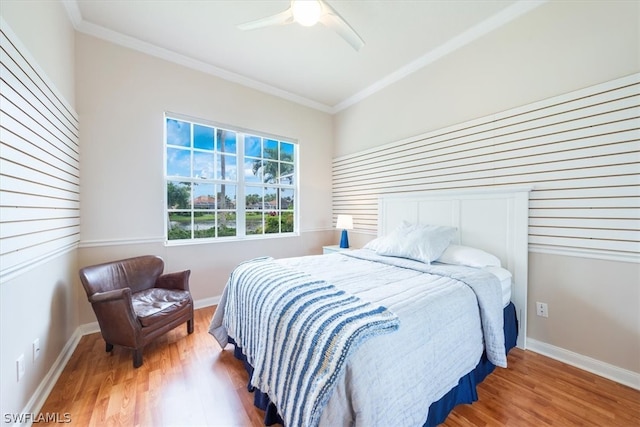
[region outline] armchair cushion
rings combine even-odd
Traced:
[[[135,313],[142,326],[145,327],[150,326],[159,321],[163,321],[170,316],[174,316],[181,307],[185,307],[191,304],[191,297],[189,291],[173,290],[158,288],[152,288],[132,294],[132,302]]]

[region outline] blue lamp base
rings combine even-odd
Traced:
[[[349,248],[348,236],[346,228],[342,230],[340,245],[340,248]]]

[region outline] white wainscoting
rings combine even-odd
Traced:
[[[529,209],[529,250],[634,262],[640,261],[640,124],[640,73],[500,113],[334,159],[333,164],[333,214],[353,214],[355,230],[375,235],[377,227],[377,200],[380,195],[420,191],[510,186],[517,185],[532,186]]]
[[[78,118],[75,112],[58,93],[46,76],[27,55],[7,26],[3,24],[3,29],[0,33],[1,58],[0,81],[0,215],[2,219],[0,253],[2,260],[0,275],[3,281],[27,267],[34,265],[56,254],[76,247],[79,240],[79,163]]]

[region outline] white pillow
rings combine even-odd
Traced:
[[[384,235],[383,237],[378,237],[370,241],[363,246],[363,249],[369,249],[377,252],[377,250],[382,244],[385,239]]]
[[[480,268],[490,266],[501,267],[501,262],[496,256],[479,249],[471,247],[458,245],[449,245],[437,260],[437,262],[449,264],[470,266]]]
[[[387,236],[375,239],[363,247],[373,250],[379,255],[390,256],[405,258],[423,262],[427,264],[437,259],[455,237],[457,229],[453,227],[413,224],[404,222]]]

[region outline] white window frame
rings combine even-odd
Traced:
[[[295,139],[220,123],[176,113],[166,112],[163,116],[163,202],[164,239],[166,246],[174,246],[261,239],[270,239],[296,236],[300,236],[299,203],[299,144]],[[223,236],[204,238],[194,238],[169,240],[168,216],[170,211],[168,207],[167,182],[176,180],[197,181],[192,177],[187,178],[181,177],[168,177],[167,172],[167,119],[173,119],[199,125],[232,131],[236,133],[236,139],[237,179],[224,181],[213,179],[207,180],[208,183],[233,185],[237,187],[235,212],[236,216],[236,236]],[[279,188],[293,190],[294,196],[293,216],[294,228],[292,232],[285,232],[254,234],[246,234],[246,206],[245,187],[258,184],[245,182],[244,170],[245,150],[245,136],[252,136],[289,143],[294,146],[293,160],[294,168],[293,181],[292,185],[276,183],[262,183],[262,187]],[[193,143],[189,149],[194,152]],[[265,226],[264,215],[263,217],[263,231]],[[279,212],[286,212],[280,207]],[[194,206],[188,210],[194,211]],[[193,131],[191,137],[193,141]]]

